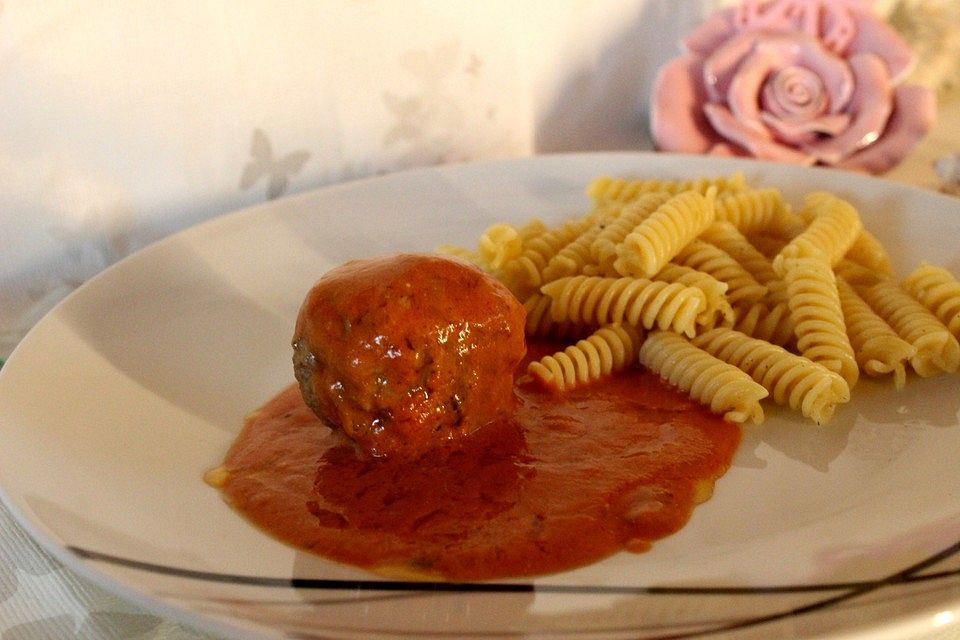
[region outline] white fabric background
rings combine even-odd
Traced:
[[[28,328],[70,290],[117,259],[165,235],[212,216],[281,195],[347,179],[419,165],[569,150],[647,148],[646,101],[655,69],[677,53],[676,41],[716,3],[685,0],[540,1],[302,0],[230,2],[226,1],[7,0],[0,12],[0,357],[6,356]]]

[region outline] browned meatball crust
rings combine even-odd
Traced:
[[[385,257],[352,261],[328,272],[312,287],[300,310],[293,339],[295,372],[305,402],[323,419],[340,428],[366,453],[373,456],[415,456],[435,446],[452,443],[496,418],[513,400],[513,372],[525,352],[524,330],[525,309],[499,281],[458,259],[429,255],[402,254]]]

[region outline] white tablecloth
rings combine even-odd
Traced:
[[[0,313],[0,358],[6,357],[30,327],[63,296],[114,261],[159,238],[194,223],[240,207],[341,180],[419,165],[570,150],[649,149],[645,107],[654,71],[676,52],[675,41],[718,3],[666,0],[624,0],[600,2],[385,2],[380,0],[259,2],[141,2],[58,0],[41,3],[9,0],[0,3]],[[0,638],[98,638],[191,639],[205,636],[105,592],[51,560],[0,506]],[[887,178],[932,189],[942,185],[933,163],[960,151],[960,101],[956,91],[943,93],[937,129]],[[960,629],[953,625],[921,636],[926,640],[960,640]]]

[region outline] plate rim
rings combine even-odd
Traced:
[[[605,158],[653,162],[650,170],[657,171],[657,164],[685,161],[698,165],[727,166],[720,173],[753,167],[761,170],[815,172],[835,176],[839,170],[821,167],[797,167],[743,158],[729,159],[695,155],[629,151],[588,152],[548,154],[500,159],[488,159],[410,168],[384,174],[369,176],[323,186],[223,213],[176,231],[152,242],[103,269],[70,293],[39,320],[16,346],[0,369],[0,385],[11,366],[18,367],[21,359],[52,314],[75,298],[82,295],[98,281],[124,268],[128,261],[140,259],[161,247],[195,233],[208,233],[215,227],[243,217],[254,217],[260,212],[286,207],[299,200],[308,201],[318,193],[361,188],[367,183],[388,180],[404,181],[415,175],[451,171],[457,172],[549,162],[564,164],[572,160],[602,163]],[[4,472],[0,469],[0,500],[33,541],[67,568],[106,591],[117,594],[146,610],[161,612],[163,616],[211,633],[236,635],[251,633],[249,629],[169,603],[142,591],[97,568],[94,563],[73,551],[60,536],[40,522],[36,522],[8,491]],[[930,612],[920,611],[891,617],[879,626],[866,623],[843,629],[837,637],[877,637],[877,633],[893,626],[914,629],[933,627],[919,620]],[[867,181],[895,191],[912,193],[921,198],[939,200],[960,212],[955,199],[938,192],[873,176],[851,173],[846,175],[854,182]],[[265,637],[258,631],[253,637]],[[951,603],[960,604],[960,597]]]

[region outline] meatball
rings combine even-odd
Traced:
[[[437,445],[454,443],[497,417],[513,400],[513,372],[525,353],[525,310],[508,289],[492,277],[457,259],[430,255],[401,254],[392,256],[351,261],[326,273],[310,290],[300,310],[293,340],[295,373],[305,402],[321,418],[344,431],[364,453],[374,456],[415,456]]]

